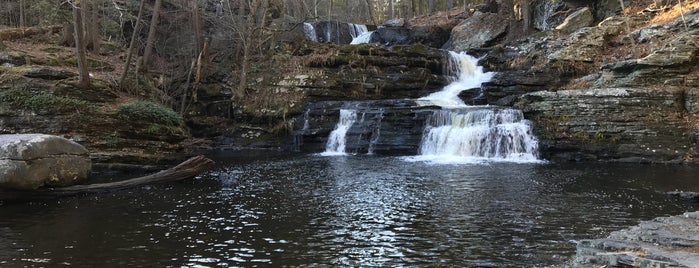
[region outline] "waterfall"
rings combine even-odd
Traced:
[[[375,31],[369,31],[361,34],[356,37],[354,37],[350,44],[365,44],[370,42],[371,41],[371,37],[374,32]]]
[[[368,31],[368,29],[366,25],[358,24],[353,24],[349,23],[350,34],[353,38],[350,44],[360,44],[369,43],[369,42],[373,33],[373,31]]]
[[[304,29],[303,27],[304,34],[308,39],[314,42],[318,42],[317,35],[314,27],[311,23],[305,22],[303,24]]]
[[[445,76],[448,77],[451,83],[439,91],[418,99],[418,103],[424,106],[431,105],[435,105],[443,107],[459,107],[466,105],[458,96],[462,90],[480,89],[482,83],[487,82],[492,78],[493,72],[484,72],[482,67],[477,65],[478,59],[463,52],[457,53],[450,50],[449,56],[445,63],[444,68]]]
[[[381,120],[382,122],[384,110],[380,109],[379,113],[376,118],[377,122],[371,134],[369,141],[368,151],[367,154],[372,155],[374,154],[374,151],[377,143],[380,136]]]
[[[457,96],[464,90],[479,90],[482,95],[481,84],[490,80],[495,73],[484,72],[482,67],[477,65],[478,59],[464,53],[449,52],[449,57],[444,66],[444,73],[449,79],[451,83],[439,91],[417,100],[419,105],[438,105],[444,109],[435,111],[431,117],[427,120],[420,146],[420,155],[409,160],[443,162],[466,162],[497,161],[520,162],[538,162],[538,142],[531,129],[530,123],[524,119],[523,113],[519,110],[504,108],[497,108],[486,106],[468,106]]]
[[[301,131],[301,133],[305,133],[308,131],[309,127],[310,113],[311,109],[309,108],[307,109],[306,109],[303,115],[303,118],[304,122]]]
[[[346,135],[348,131],[357,119],[357,110],[340,109],[340,115],[339,119],[334,129],[331,133],[326,144],[325,152],[320,155],[345,155]]]
[[[367,25],[359,24],[348,23],[349,30],[350,34],[353,39],[368,31]]]
[[[537,162],[538,142],[532,132],[529,122],[524,119],[521,111],[513,109],[484,109],[462,110],[438,110],[428,119],[420,146],[420,156],[412,158],[419,161],[457,162],[503,161],[512,162]]]

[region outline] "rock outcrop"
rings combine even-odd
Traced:
[[[691,212],[678,216],[662,217],[649,221],[645,221],[636,226],[624,230],[613,232],[605,239],[583,240],[578,243],[576,255],[573,265],[577,267],[634,267],[642,268],[659,267],[696,267],[699,263],[699,212]]]
[[[590,26],[594,20],[592,13],[589,8],[586,7],[574,12],[567,17],[565,19],[561,24],[555,27],[556,30],[564,34],[569,34],[581,28]]]
[[[595,161],[600,160],[630,162],[680,162],[695,158],[697,150],[694,129],[688,126],[684,117],[684,90],[678,88],[656,89],[622,88],[593,88],[580,90],[544,91],[525,94],[517,105],[524,110],[525,116],[536,123],[536,131],[541,140],[541,148],[544,158],[555,160],[572,161]]]
[[[449,41],[444,45],[444,49],[455,51],[466,51],[473,48],[478,48],[492,46],[507,33],[508,24],[502,22],[508,19],[499,14],[495,13],[484,13],[477,11],[452,29]]]
[[[81,145],[61,137],[41,134],[11,134],[9,135],[0,135],[0,187],[24,190],[36,189],[40,187],[55,187],[75,185],[87,179],[91,171],[91,161],[87,150]]]
[[[446,54],[439,50],[420,45],[385,47],[370,45],[349,45],[334,47],[309,46],[309,52],[297,54],[292,60],[295,64],[296,71],[289,72],[278,80],[265,81],[265,85],[273,87],[277,91],[294,91],[303,93],[308,101],[332,100],[389,99],[416,98],[435,91],[446,84],[446,79],[442,75],[442,62]]]

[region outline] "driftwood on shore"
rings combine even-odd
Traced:
[[[35,190],[22,190],[0,189],[0,201],[23,200],[30,200],[52,198],[76,195],[86,193],[93,193],[107,191],[119,190],[147,184],[175,181],[191,178],[208,170],[213,167],[214,161],[203,156],[197,156],[191,158],[172,168],[168,169],[146,176],[115,182],[78,185],[56,188],[42,188]]]

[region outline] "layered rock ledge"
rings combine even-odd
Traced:
[[[576,257],[573,264],[577,267],[699,267],[699,212],[690,212],[679,216],[663,217],[641,223],[631,228],[611,233],[606,239],[583,240],[578,243]]]

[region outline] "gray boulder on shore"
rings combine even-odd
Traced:
[[[0,188],[27,190],[37,189],[44,186],[51,187],[60,187],[74,185],[85,181],[91,173],[91,161],[87,150],[81,145],[61,137],[42,134],[11,134],[7,135],[0,135]]]

